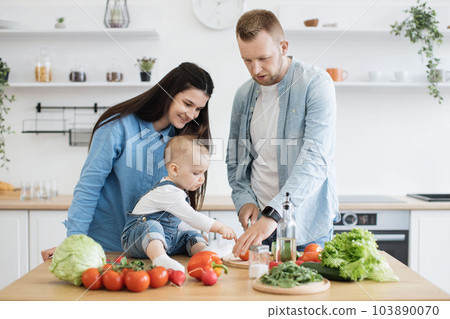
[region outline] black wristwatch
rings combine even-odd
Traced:
[[[271,218],[277,222],[278,223],[281,219],[281,217],[279,213],[273,208],[269,206],[266,206],[261,213],[262,215],[263,216]]]

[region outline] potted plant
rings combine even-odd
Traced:
[[[10,69],[6,63],[0,58],[0,168],[5,167],[9,160],[6,156],[5,149],[5,135],[13,133],[10,126],[6,126],[5,121],[6,116],[10,109],[7,105],[7,103],[10,103],[15,100],[14,94],[10,97],[5,94],[5,89],[8,85],[8,78]]]
[[[427,1],[417,0],[417,4],[404,11],[409,15],[402,23],[396,22],[392,25],[390,25],[392,29],[391,32],[396,36],[403,34],[413,43],[419,43],[420,47],[418,54],[427,60],[427,75],[429,94],[438,99],[439,104],[441,104],[443,100],[437,87],[436,69],[440,60],[434,56],[434,45],[438,45],[442,44],[443,35],[438,29],[438,23],[435,10],[428,6],[426,2]]]
[[[153,68],[155,61],[156,63],[156,58],[148,58],[144,57],[141,59],[137,59],[138,65],[141,71],[140,73],[141,77],[141,81],[150,81],[151,75],[151,71]]]
[[[57,23],[55,24],[55,28],[58,29],[62,29],[66,28],[65,24],[64,23],[64,17],[61,17],[57,19]]]

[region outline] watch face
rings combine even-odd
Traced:
[[[193,0],[193,10],[196,17],[202,24],[209,28],[219,30],[233,27],[243,12],[244,8],[244,0]]]

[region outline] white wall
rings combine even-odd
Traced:
[[[338,112],[336,161],[339,194],[357,193],[404,194],[408,192],[450,192],[450,170],[447,166],[450,161],[450,88],[443,89],[444,104],[439,105],[430,97],[425,89],[361,89],[337,88]],[[41,47],[46,45],[52,57],[56,81],[64,81],[76,60],[82,62],[87,70],[88,80],[102,81],[106,68],[114,59],[121,64],[126,81],[138,81],[137,67],[127,53],[137,57],[146,55],[159,58],[153,75],[158,79],[182,61],[193,61],[209,71],[215,83],[215,91],[210,103],[210,108],[213,137],[227,139],[229,128],[229,120],[234,92],[249,76],[240,59],[233,30],[213,31],[202,26],[192,14],[192,1],[180,0],[132,1],[128,2],[131,13],[131,27],[157,27],[160,33],[159,41],[121,41],[126,53],[113,42],[85,40],[79,42],[66,40],[26,39],[0,40],[0,55],[13,68],[10,81],[33,81],[34,61]],[[77,181],[87,152],[86,147],[68,147],[68,137],[61,135],[34,135],[21,133],[23,119],[34,117],[36,101],[48,105],[91,105],[94,101],[102,105],[112,105],[141,92],[145,89],[38,89],[10,88],[17,98],[8,117],[8,122],[17,133],[6,138],[7,154],[10,159],[9,171],[0,170],[0,179],[18,185],[20,181],[48,178],[58,180],[60,193],[70,194]],[[291,38],[289,52],[298,58],[324,68],[338,66],[350,71],[349,80],[364,80],[369,69],[380,69],[390,76],[396,70],[408,69],[416,81],[424,76],[425,69],[416,53],[417,49],[407,41],[386,37],[348,38],[344,37],[321,57],[323,50],[336,39],[331,38],[326,40]],[[3,0],[0,6],[0,19],[15,19],[27,26],[52,28],[56,17],[65,16],[67,28],[96,27],[74,1],[33,1]],[[212,162],[208,194],[229,194],[224,160]],[[304,1],[247,0],[247,9],[258,7],[277,10],[277,5],[289,3],[308,3]],[[104,0],[86,1],[76,1],[102,23]],[[443,66],[450,70],[450,47],[446,42],[437,52],[443,59]],[[356,1],[368,7],[372,1]],[[412,4],[416,1],[398,1],[400,4]],[[429,1],[430,4],[442,4],[446,1]],[[37,8],[22,10],[31,3]],[[441,17],[442,21],[450,23],[450,17]],[[353,1],[338,1],[345,5]],[[359,10],[362,6],[355,6],[353,10]]]

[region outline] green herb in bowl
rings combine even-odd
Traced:
[[[261,283],[271,286],[276,287],[286,288],[290,288],[311,282],[319,282],[323,280],[323,277],[319,274],[315,270],[299,266],[291,261],[283,263],[278,266],[271,269],[269,273],[264,274],[260,279]]]

